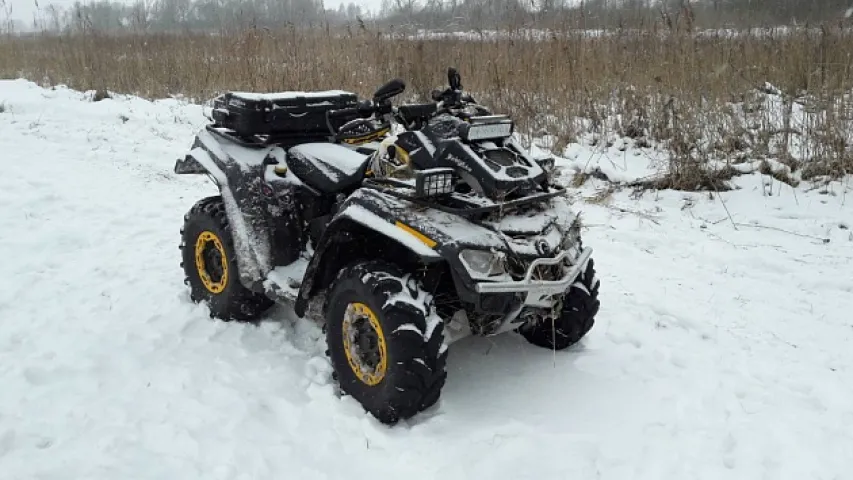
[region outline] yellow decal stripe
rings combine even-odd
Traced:
[[[430,248],[434,248],[438,243],[420,232],[402,222],[398,221],[394,224],[399,228],[414,236],[415,237]]]
[[[376,132],[370,133],[364,135],[359,137],[343,139],[343,142],[349,144],[357,144],[370,142],[382,137],[386,135],[390,130],[388,129],[383,129]]]

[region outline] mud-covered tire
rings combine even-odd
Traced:
[[[579,342],[593,328],[595,316],[598,312],[600,304],[598,297],[600,283],[595,274],[594,261],[590,259],[584,271],[570,288],[565,298],[560,317],[556,321],[546,320],[524,325],[518,330],[530,344],[554,350],[563,350]]]
[[[447,348],[442,320],[436,314],[432,298],[412,276],[404,273],[396,266],[382,261],[369,261],[348,267],[341,271],[331,286],[324,305],[327,352],[341,390],[355,399],[371,414],[382,423],[391,425],[415,415],[436,403],[446,379]],[[373,315],[379,328],[377,335],[383,339],[379,344],[384,344],[385,366],[381,376],[377,374],[365,379],[360,363],[351,366],[350,359],[356,355],[351,327],[352,317],[347,315],[359,308],[363,316]],[[380,370],[381,361],[371,370],[371,374]],[[345,335],[351,339],[347,345],[344,340]]]
[[[212,317],[227,321],[255,321],[275,303],[263,294],[256,293],[244,287],[239,279],[239,272],[233,239],[223,201],[219,195],[202,199],[195,204],[184,217],[184,224],[181,230],[181,266],[184,271],[185,283],[189,286],[191,298],[196,303],[207,302]],[[200,237],[207,248],[211,242],[221,258],[221,265],[227,274],[222,275],[218,282],[211,283],[210,275],[205,281],[202,275],[196,251]]]

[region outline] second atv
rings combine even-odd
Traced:
[[[582,246],[579,220],[566,199],[564,189],[551,183],[546,164],[533,160],[513,141],[513,121],[504,115],[494,115],[463,92],[457,71],[449,70],[449,87],[428,104],[393,106],[390,100],[404,91],[403,81],[395,80],[379,88],[371,100],[361,101],[353,93],[338,91],[262,94],[230,92],[214,100],[213,122],[198,134],[189,153],[174,166],[177,174],[209,174],[221,194],[198,201],[186,215],[182,235],[182,264],[193,301],[207,303],[214,318],[248,321],[259,319],[276,301],[292,305],[297,315],[323,322],[329,355],[339,386],[382,423],[393,424],[436,404],[445,381],[448,344],[467,335],[488,336],[516,330],[534,345],[561,350],[578,342],[592,328],[599,306],[597,281],[589,247]]]

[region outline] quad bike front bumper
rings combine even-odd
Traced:
[[[567,250],[552,258],[538,258],[531,262],[523,279],[516,281],[490,282],[481,282],[476,285],[477,292],[481,294],[504,294],[511,293],[525,295],[524,306],[540,308],[551,308],[555,302],[553,298],[564,294],[575,281],[586,266],[592,252],[592,248],[586,246],[577,257],[574,249]],[[538,267],[564,264],[567,260],[572,265],[560,279],[552,280],[533,280],[534,274]]]
[[[579,252],[573,247],[551,258],[539,258],[530,262],[521,280],[507,281],[477,282],[473,288],[478,309],[473,312],[475,316],[470,318],[467,313],[459,313],[452,319],[448,332],[451,343],[472,334],[483,336],[492,336],[515,330],[527,322],[557,314],[567,294],[588,266],[593,250],[587,247]],[[550,266],[568,266],[559,278],[536,279],[537,269]],[[481,322],[484,317],[490,319],[485,323]],[[471,321],[480,317],[480,321]]]

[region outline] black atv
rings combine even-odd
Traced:
[[[551,184],[547,162],[534,161],[513,141],[513,123],[508,116],[494,115],[462,91],[459,74],[451,68],[448,87],[427,104],[392,106],[391,99],[405,90],[403,82],[395,79],[379,89],[372,100],[361,101],[352,93],[339,91],[262,94],[231,92],[214,99],[213,122],[198,134],[190,152],[174,166],[177,174],[208,174],[219,187],[220,195],[199,200],[186,215],[182,235],[182,264],[193,301],[208,303],[212,316],[227,320],[254,321],[277,301],[291,304],[297,316],[315,318],[324,324],[329,356],[339,385],[383,423],[393,424],[435,404],[446,378],[447,345],[467,335],[488,336],[516,330],[534,345],[561,350],[578,342],[591,328],[599,306],[598,289],[590,248],[581,246],[579,217],[572,212],[563,188]]]

